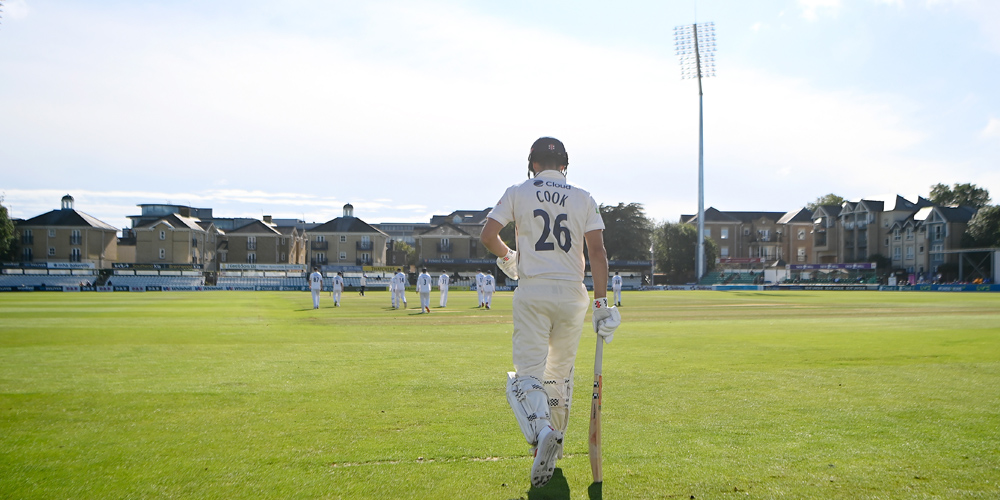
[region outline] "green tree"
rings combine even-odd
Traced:
[[[995,247],[1000,247],[1000,206],[986,206],[979,209],[970,221],[967,229],[966,234],[971,240],[970,247],[978,248]]]
[[[16,229],[10,217],[7,209],[2,203],[4,198],[0,197],[0,261],[7,262],[18,260],[16,257],[17,244]]]
[[[656,271],[665,274],[668,283],[687,283],[696,281],[696,244],[698,237],[697,227],[691,224],[666,222],[654,229],[653,238],[653,245]],[[715,261],[719,253],[717,244],[708,237],[705,242],[706,271],[714,270],[715,266]]]
[[[653,230],[653,223],[646,215],[642,204],[636,203],[620,203],[616,206],[600,206],[601,215],[605,225],[604,236],[605,246],[609,260],[648,260],[650,246]]]
[[[514,250],[517,250],[516,234],[514,222],[511,222],[504,226],[499,233],[499,236],[504,243],[508,245],[508,247]]]
[[[828,205],[842,205],[846,200],[842,197],[832,193],[819,197],[813,202],[806,205],[807,209],[814,212],[819,206]]]
[[[965,205],[980,208],[987,206],[991,201],[988,190],[969,183],[961,184],[956,182],[952,187],[939,183],[931,187],[929,200],[936,205],[948,206],[955,205]]]
[[[418,253],[415,247],[403,241],[397,239],[394,243],[393,250],[396,252],[406,253],[405,262],[407,266],[415,266],[417,263]]]

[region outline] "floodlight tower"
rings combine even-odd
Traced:
[[[698,82],[699,104],[699,153],[698,176],[698,236],[696,256],[696,276],[699,281],[704,274],[706,265],[704,251],[705,234],[704,229],[704,168],[703,127],[703,103],[702,78],[715,76],[715,68],[714,55],[716,48],[714,23],[708,22],[679,26],[675,27],[675,42],[676,52],[680,61],[682,79],[697,78]]]

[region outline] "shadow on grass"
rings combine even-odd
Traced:
[[[555,468],[551,479],[543,488],[532,488],[528,491],[527,500],[562,500],[571,498],[569,486],[567,481],[560,468]]]

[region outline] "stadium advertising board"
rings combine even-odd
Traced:
[[[147,270],[202,270],[203,268],[202,264],[167,264],[145,263],[113,263],[111,268],[116,269]]]
[[[284,271],[301,272],[305,271],[305,265],[289,264],[274,264],[224,263],[226,264],[219,264],[220,270],[245,270],[268,271]]]
[[[876,263],[844,263],[842,264],[791,264],[787,266],[787,270],[872,270],[876,269]]]

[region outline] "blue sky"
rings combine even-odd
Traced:
[[[675,25],[714,21],[717,34],[717,76],[704,81],[706,204],[723,210],[792,211],[831,191],[848,199],[894,194],[927,196],[931,185],[971,182],[988,189],[1000,203],[1000,7],[996,0],[894,0],[628,1],[466,2],[447,0],[375,1],[129,1],[5,0],[0,38],[0,192],[14,217],[28,218],[58,207],[61,196],[72,193],[79,209],[121,228],[141,203],[173,203],[214,208],[216,216],[284,217],[323,222],[339,215],[343,204],[352,203],[358,216],[370,222],[425,221],[432,215],[491,206],[507,187],[524,179],[528,146],[537,136],[550,135],[564,140],[570,155],[569,181],[591,190],[598,203],[639,202],[655,220],[672,220],[697,210],[697,83],[681,79],[672,39]]]

